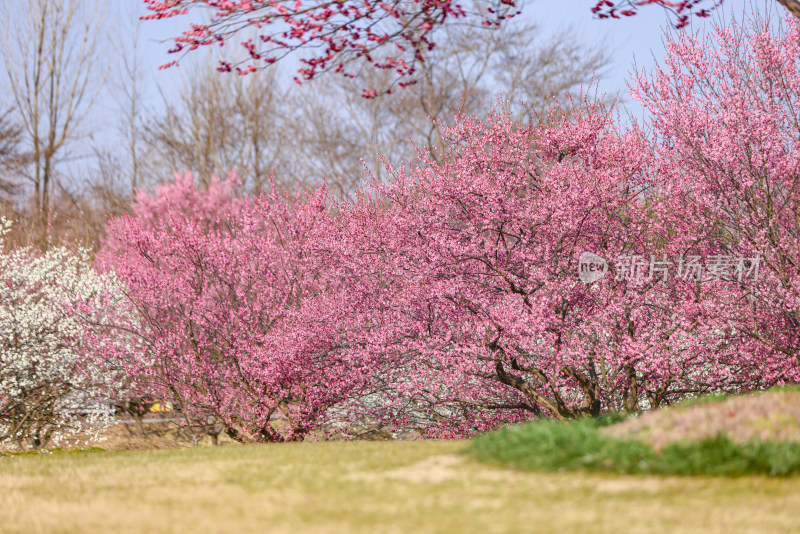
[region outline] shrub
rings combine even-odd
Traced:
[[[100,275],[91,268],[89,251],[81,250],[74,254],[64,248],[54,248],[42,253],[26,247],[0,253],[0,446],[9,444],[18,448],[40,448],[82,432],[92,435],[109,422],[110,413],[94,408],[119,392],[123,378],[118,369],[108,366],[95,352],[114,345],[120,351],[130,349],[128,336],[108,329],[110,323],[121,324],[121,310],[125,310],[120,283],[113,275]],[[0,240],[11,224],[0,218]]]

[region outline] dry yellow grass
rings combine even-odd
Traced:
[[[685,405],[656,410],[602,429],[601,434],[624,439],[636,439],[647,442],[659,451],[670,443],[680,443],[695,442],[713,438],[719,433],[725,434],[731,441],[739,443],[755,440],[800,442],[800,391],[772,390]]]
[[[604,476],[583,474],[519,473],[474,463],[459,454],[462,442],[322,442],[316,443],[165,450],[0,457],[0,533],[239,533],[243,532],[298,533],[552,532],[561,534],[593,532],[658,533],[800,532],[800,480],[774,480],[762,478],[710,479]]]

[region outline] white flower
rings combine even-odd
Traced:
[[[120,283],[114,275],[100,275],[91,267],[89,251],[81,250],[75,255],[61,246],[41,253],[27,247],[0,254],[0,445],[12,444],[21,447],[39,447],[58,442],[76,433],[96,430],[109,421],[110,414],[101,412],[86,414],[74,408],[103,401],[110,391],[119,391],[121,375],[106,365],[95,351],[104,344],[128,344],[129,340],[106,327],[125,305]],[[3,248],[2,236],[8,232],[10,224],[0,217],[0,252]]]

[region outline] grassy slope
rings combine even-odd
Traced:
[[[629,532],[800,532],[796,512],[800,507],[800,480],[758,478],[722,479],[600,475],[579,473],[529,473],[509,471],[475,463],[459,453],[464,442],[329,442],[318,443],[40,456],[0,457],[0,533],[208,532],[213,533],[253,532],[290,533],[321,532],[341,533],[508,532]]]
[[[596,472],[706,476],[744,476],[749,475],[800,476],[800,390],[795,386],[738,396],[719,396],[703,397],[627,419],[622,414],[564,422],[544,420],[505,428],[479,436],[469,444],[469,452],[472,457],[488,462],[524,470],[586,470]]]
[[[479,460],[524,470],[586,470],[596,472],[702,476],[741,476],[754,475],[791,476],[800,474],[800,444],[787,442],[749,442],[738,445],[723,435],[697,442],[671,443],[659,452],[638,439],[622,439],[601,435],[596,420],[585,419],[576,421],[564,422],[546,420],[505,428],[480,436],[470,443],[469,453]]]

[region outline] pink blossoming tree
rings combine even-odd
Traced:
[[[506,110],[498,109],[485,121],[465,116],[446,132],[451,145],[441,164],[426,156],[411,173],[392,168],[392,178],[354,204],[342,206],[339,218],[349,220],[349,226],[329,241],[338,247],[318,253],[347,262],[354,278],[372,298],[353,320],[364,320],[373,336],[384,341],[382,371],[393,392],[385,409],[398,425],[423,417],[437,434],[451,436],[541,414],[568,418],[622,409],[636,410],[727,386],[722,377],[734,374],[739,364],[729,358],[728,344],[708,345],[708,325],[699,324],[691,301],[700,295],[691,280],[671,280],[660,271],[636,281],[619,267],[602,279],[586,285],[578,277],[578,260],[584,251],[612,260],[635,254],[647,257],[665,255],[667,228],[656,221],[647,173],[651,154],[647,140],[637,132],[620,130],[614,112],[593,101],[582,101],[567,115],[555,109],[551,119],[534,128],[519,128]],[[399,405],[411,410],[405,420]]]
[[[174,401],[188,422],[219,421],[234,439],[269,441],[300,439],[315,428],[325,410],[359,387],[369,375],[369,368],[359,361],[342,358],[328,349],[338,341],[327,333],[325,317],[316,316],[314,305],[304,303],[325,289],[332,293],[336,282],[327,279],[316,258],[305,254],[305,241],[318,225],[325,223],[327,197],[323,189],[294,197],[276,191],[256,198],[231,198],[227,182],[218,183],[206,191],[199,191],[186,179],[159,191],[157,198],[140,197],[133,216],[112,220],[101,260],[106,267],[113,268],[127,285],[129,295],[144,319],[140,335],[146,344],[151,364],[128,369],[143,387],[142,394]],[[195,204],[220,207],[214,211],[193,210]]]
[[[800,282],[800,171],[799,127],[796,111],[800,102],[800,22],[789,18],[778,32],[764,22],[753,20],[743,26],[718,27],[706,37],[685,35],[668,44],[668,55],[663,65],[650,76],[638,75],[632,92],[652,114],[653,139],[655,147],[653,171],[661,177],[663,202],[660,217],[672,227],[672,245],[685,252],[705,247],[723,255],[759,258],[758,280],[728,284],[712,296],[704,321],[716,324],[750,361],[748,375],[757,375],[767,383],[800,381],[800,303],[798,289]],[[727,277],[740,282],[736,265],[726,265]]]

